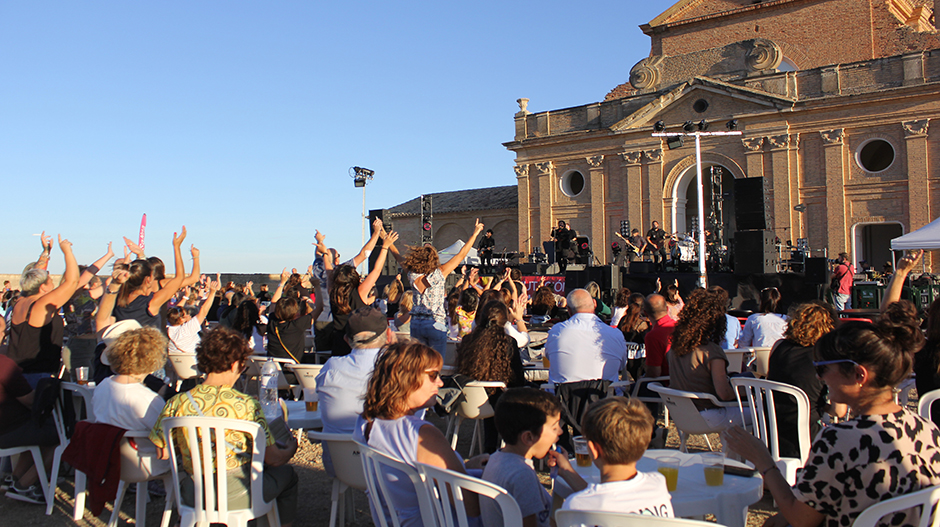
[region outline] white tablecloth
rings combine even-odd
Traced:
[[[704,473],[700,454],[682,453],[675,450],[648,450],[637,465],[638,470],[644,472],[655,472],[657,468],[657,457],[676,457],[680,459],[680,466],[677,490],[671,493],[673,509],[678,517],[702,516],[706,514],[714,514],[718,523],[730,527],[745,527],[748,506],[760,500],[763,495],[763,482],[761,476],[749,477],[742,477],[725,474],[722,487],[707,486],[704,479]],[[580,467],[573,465],[587,482],[599,482],[599,471],[595,466]],[[561,477],[555,479],[554,491],[563,498],[571,494],[571,490]],[[741,464],[726,459],[726,464],[737,465]]]
[[[310,412],[306,411],[305,401],[285,401],[288,411],[287,427],[292,430],[317,429],[322,428],[322,422],[319,410]]]

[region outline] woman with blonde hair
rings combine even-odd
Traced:
[[[837,318],[832,306],[819,300],[810,301],[791,308],[789,323],[783,338],[774,345],[769,360],[767,379],[792,385],[804,391],[810,400],[810,437],[814,437],[821,427],[821,417],[826,411],[844,417],[846,410],[845,405],[833,405],[828,402],[828,389],[816,374],[813,366],[815,345],[820,338],[834,329]],[[787,457],[800,457],[797,433],[798,427],[796,402],[792,397],[781,395],[774,398],[779,438],[780,455]]]
[[[452,449],[441,431],[434,425],[421,419],[425,410],[434,406],[439,388],[443,386],[439,373],[443,365],[442,356],[435,350],[415,340],[408,340],[393,344],[380,354],[368,383],[362,413],[357,423],[353,438],[412,466],[419,462],[465,473],[464,463]],[[384,476],[388,478],[389,490],[402,526],[407,527],[423,525],[416,493],[409,479],[388,471]],[[479,517],[479,506],[476,494],[464,495],[468,514]],[[372,509],[372,517],[376,525],[389,523],[392,511]],[[479,469],[488,457],[484,455],[469,460],[465,466]],[[388,521],[382,523],[378,517],[383,514]]]
[[[115,374],[106,378],[95,388],[93,402],[96,421],[126,429],[139,431],[151,430],[164,406],[164,400],[144,384],[144,380],[148,374],[160,369],[166,362],[168,341],[158,329],[146,327],[123,332],[102,352],[102,362],[110,367]]]

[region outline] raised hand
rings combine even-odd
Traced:
[[[112,242],[109,242],[108,245],[107,252],[105,256],[107,261],[114,257],[115,255],[112,248]]]
[[[199,258],[200,256],[200,250],[193,245],[191,245],[191,252],[193,259]]]
[[[127,237],[123,237],[126,246],[132,253],[136,255],[140,258],[144,258],[144,252],[139,245],[128,238]]]
[[[383,240],[383,247],[389,247],[397,241],[399,237],[399,235],[396,231],[392,231],[387,234]]]
[[[53,240],[51,236],[46,236],[43,230],[40,236],[41,241],[41,245],[44,251],[49,252],[51,251],[53,244]]]
[[[187,234],[187,230],[184,224],[181,231],[177,237],[177,232],[174,232],[173,243],[177,247],[181,246]]]
[[[477,217],[475,224],[474,230],[475,234],[476,235],[483,231],[484,227],[484,225]]]
[[[380,233],[384,230],[383,227],[383,223],[381,218],[375,218],[375,219],[372,224],[373,232],[380,232]]]
[[[280,280],[282,284],[286,283],[292,274],[288,272],[286,266],[282,271],[280,275]]]
[[[316,230],[315,233],[315,239],[318,245],[322,243],[325,238],[325,235],[323,234],[318,230]]]
[[[120,284],[124,284],[129,277],[129,271],[125,269],[115,268],[112,272],[111,276],[113,282]]]
[[[896,267],[897,271],[906,272],[910,272],[920,260],[924,252],[921,248],[910,252],[898,260]]]
[[[59,234],[58,237],[58,242],[60,249],[64,252],[68,251],[66,250],[71,250],[71,246],[72,246],[71,242],[66,239],[62,239],[61,234]],[[51,246],[51,240],[50,242],[50,248]]]

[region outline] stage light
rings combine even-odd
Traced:
[[[684,123],[683,128],[686,132],[691,132],[694,130],[695,126],[693,122],[694,121],[689,120]]]
[[[431,229],[431,223],[429,222],[425,222],[423,225],[423,230],[426,231],[430,231]]]
[[[725,126],[729,131],[733,131],[737,130],[738,124],[738,123],[737,119],[733,119],[726,122]]]
[[[706,120],[702,119],[697,125],[699,131],[706,131],[708,128],[708,124]]]
[[[665,125],[663,121],[659,119],[654,125],[654,131],[657,132],[663,132],[665,129]]]
[[[668,149],[672,150],[673,149],[681,148],[684,144],[683,140],[681,136],[669,136],[666,141]]]

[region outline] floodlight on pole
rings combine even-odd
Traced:
[[[707,129],[707,123],[703,120],[698,124],[700,131],[692,131],[696,126],[692,121],[688,121],[683,125],[684,133],[668,132],[656,132],[651,135],[655,137],[665,137],[668,142],[676,138],[689,137],[694,137],[696,150],[697,190],[698,222],[699,254],[699,284],[702,288],[707,287],[706,265],[706,251],[704,205],[704,189],[702,171],[701,146],[701,138],[715,136],[739,136],[744,134],[740,131],[707,132],[702,130]]]
[[[372,180],[374,176],[374,171],[366,168],[356,166],[349,168],[349,175],[354,181],[354,188],[362,188],[362,245],[365,246],[367,223],[368,225],[368,218],[366,210],[366,198],[365,189],[367,182]],[[368,272],[367,267],[359,272]]]

